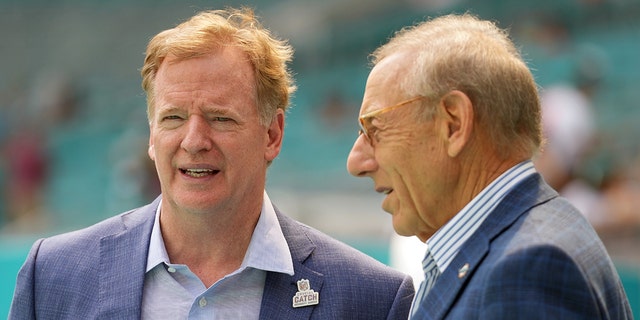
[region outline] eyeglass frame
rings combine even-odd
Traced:
[[[402,106],[404,106],[423,99],[428,97],[420,95],[403,101],[391,106],[385,107],[369,112],[358,117],[359,123],[360,128],[358,134],[363,136],[368,143],[373,146],[373,138],[371,137],[370,130],[367,129],[365,125],[365,120],[396,109]]]

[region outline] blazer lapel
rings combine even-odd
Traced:
[[[139,318],[141,313],[142,296],[149,242],[155,214],[160,197],[151,204],[141,208],[122,215],[122,229],[118,232],[102,238],[100,247],[101,252],[100,271],[99,293],[100,297],[100,318],[110,319],[115,318]]]
[[[530,208],[557,196],[556,192],[543,182],[539,173],[527,178],[510,191],[479,228],[464,244],[452,262],[438,279],[427,298],[422,301],[419,307],[428,310],[429,319],[443,319],[452,306],[459,292],[466,284],[489,251],[491,241],[511,225]]]
[[[282,273],[268,272],[266,279],[262,301],[260,315],[259,319],[309,319],[315,307],[315,305],[295,308],[293,306],[293,299],[298,291],[297,282],[302,279],[309,280],[310,288],[319,294],[321,304],[322,302],[322,296],[321,291],[323,283],[323,274],[313,270],[308,260],[315,247],[312,241],[308,238],[303,229],[296,222],[284,215],[276,208],[276,213],[282,229],[283,234],[287,241],[292,257],[294,269],[294,276]]]

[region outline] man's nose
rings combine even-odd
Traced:
[[[195,115],[189,117],[185,125],[186,127],[186,132],[180,146],[190,154],[195,154],[201,151],[206,151],[211,149],[213,144],[211,138],[212,130],[207,120],[202,117]]]
[[[355,141],[347,159],[347,169],[351,175],[358,177],[363,177],[376,170],[377,170],[377,163],[374,156],[374,149],[366,140],[361,134]]]

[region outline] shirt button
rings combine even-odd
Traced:
[[[201,297],[198,303],[201,308],[203,308],[207,305],[207,301],[205,297]]]
[[[176,271],[177,270],[173,267],[169,267],[168,266],[167,271],[171,273],[175,273]]]

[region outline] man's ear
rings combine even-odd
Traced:
[[[155,152],[153,143],[151,138],[150,136],[149,143],[148,154],[151,160],[154,161],[155,161]]]
[[[265,159],[269,162],[273,161],[277,157],[280,152],[284,135],[284,111],[281,109],[277,109],[276,114],[268,128],[267,135],[268,140],[265,152]]]
[[[469,97],[464,93],[458,90],[453,90],[445,95],[441,100],[443,113],[442,117],[445,122],[446,128],[447,152],[450,157],[455,157],[461,153],[470,140],[473,129],[474,121],[474,112],[473,105]]]

